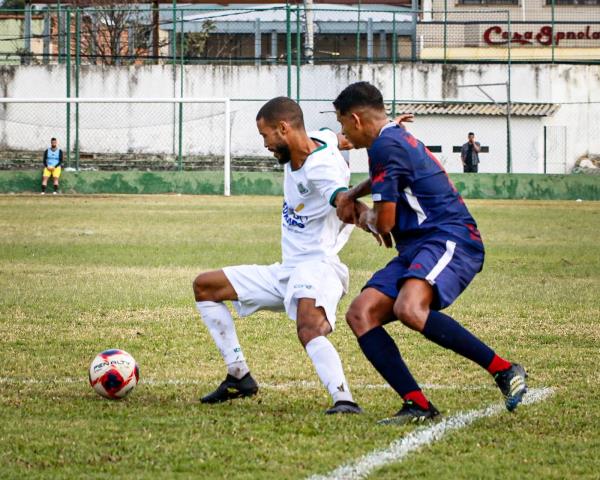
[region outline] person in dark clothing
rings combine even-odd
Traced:
[[[467,143],[463,144],[461,150],[461,160],[463,165],[464,173],[477,173],[478,171],[479,158],[478,154],[481,150],[480,143],[475,140],[475,136],[473,132],[468,132],[468,139]]]

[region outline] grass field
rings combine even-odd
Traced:
[[[341,255],[351,270],[351,292],[340,304],[337,330],[330,338],[340,351],[354,395],[366,411],[362,416],[329,417],[322,414],[330,403],[295,335],[295,326],[281,314],[263,312],[237,322],[238,332],[253,374],[264,387],[256,398],[217,406],[202,406],[197,399],[221,381],[225,371],[218,353],[195,312],[190,283],[198,272],[230,264],[276,262],[279,258],[278,197],[127,196],[79,197],[0,196],[0,478],[110,478],[301,478],[330,470],[410,433],[415,427],[378,426],[376,420],[394,413],[401,404],[362,355],[342,315],[371,273],[394,254],[376,246],[369,236],[357,230]],[[480,420],[372,474],[377,478],[598,478],[600,467],[600,297],[600,202],[470,201],[469,206],[478,221],[488,250],[485,268],[449,312],[506,357],[520,361],[529,369],[531,387],[554,387],[555,393],[548,400]],[[477,367],[395,323],[390,329],[419,382],[445,416],[498,403],[502,399],[491,378]],[[97,396],[86,382],[87,368],[95,353],[113,347],[130,351],[141,366],[141,383],[127,400],[113,403]]]

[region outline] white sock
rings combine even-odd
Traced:
[[[227,307],[222,302],[200,301],[195,303],[204,323],[207,327],[227,366],[228,373],[236,378],[240,379],[249,372],[236,332],[232,316]]]
[[[306,351],[313,363],[319,377],[333,398],[334,404],[338,401],[354,401],[345,378],[341,361],[339,356],[335,348],[327,338],[323,336],[319,336],[310,341],[306,346]]]

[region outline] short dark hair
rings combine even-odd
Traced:
[[[469,131],[468,136],[474,135],[472,136],[476,135],[472,132],[470,132]]]
[[[256,122],[262,118],[263,120],[271,124],[281,121],[286,121],[296,128],[304,127],[303,111],[296,101],[284,96],[273,98],[263,105],[256,116]]]
[[[375,86],[365,81],[361,81],[352,84],[345,88],[338,96],[333,103],[334,106],[339,113],[344,115],[354,108],[368,107],[377,110],[385,110],[382,94]]]
[[[53,138],[52,136],[51,141],[56,141],[57,140],[54,136]]]

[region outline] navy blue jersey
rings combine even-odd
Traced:
[[[369,149],[369,169],[373,202],[396,202],[396,222],[392,234],[398,247],[439,234],[448,234],[466,241],[477,248],[482,248],[482,241],[475,222],[441,164],[437,159],[423,144],[403,128],[393,123],[385,127]]]

